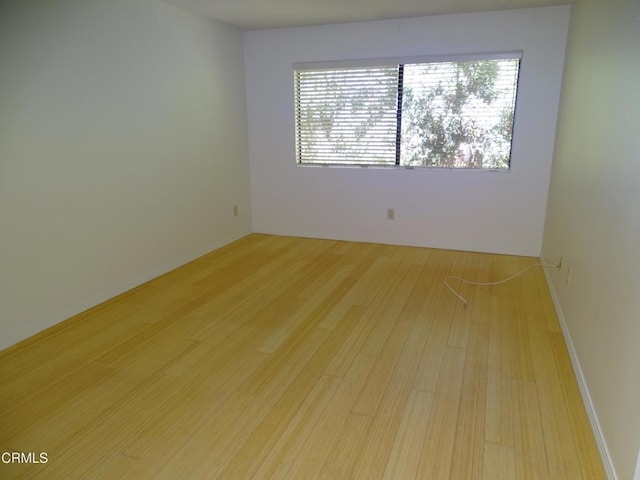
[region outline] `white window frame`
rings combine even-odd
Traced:
[[[515,87],[512,124],[514,126],[518,101],[520,73],[523,55],[523,51],[504,51],[500,52],[462,54],[401,57],[349,60],[322,62],[293,63],[294,83],[294,90],[297,85],[295,73],[305,71],[316,71],[326,69],[397,66],[407,64],[415,64],[445,62],[462,62],[488,60],[515,59],[519,60]],[[295,156],[297,165],[303,167],[312,167],[316,166],[336,168],[351,167],[367,168],[371,167],[378,168],[398,168],[409,169],[418,168],[456,170],[491,171],[507,172],[511,170],[514,139],[514,127],[512,126],[509,154],[509,160],[506,168],[424,166],[398,165],[399,151],[396,155],[396,160],[395,164],[387,163],[354,163],[344,162],[340,163],[305,161],[300,157],[300,142],[298,118],[294,111],[295,139]],[[294,100],[294,108],[298,107],[297,93]]]

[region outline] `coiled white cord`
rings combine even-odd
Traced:
[[[505,283],[514,278],[520,275],[533,268],[538,267],[548,267],[559,268],[561,264],[555,265],[547,265],[540,263],[529,266],[523,269],[504,279],[498,281],[492,282],[476,282],[464,279],[460,277],[454,276],[447,276],[444,281],[445,286],[459,299],[464,303],[464,308],[467,308],[468,301],[460,294],[449,285],[449,280],[458,280],[464,283],[477,286],[492,286],[501,284]]]

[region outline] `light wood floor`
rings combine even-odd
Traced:
[[[461,286],[470,301],[467,309],[442,285],[445,275],[452,274],[479,281],[495,281],[533,263],[538,259],[439,250],[260,235],[251,235],[76,317],[0,354],[0,450],[48,453],[48,464],[0,466],[0,478],[71,479],[317,479],[533,479],[601,479],[605,477],[541,268],[534,268],[505,285],[490,287]]]

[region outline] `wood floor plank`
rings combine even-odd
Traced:
[[[571,428],[570,418],[563,400],[563,394],[559,375],[554,356],[553,349],[544,317],[541,313],[529,314],[529,332],[534,353],[534,367],[536,371],[536,384],[538,392],[538,398],[550,477],[554,478],[581,479],[580,463]],[[537,293],[535,289],[530,289],[533,294]]]
[[[13,404],[11,399],[6,399],[6,408],[0,409],[1,441],[6,442],[10,441],[16,448],[27,446],[20,442],[28,440],[30,427],[36,424],[40,425],[59,411],[64,410],[66,405],[74,399],[84,395],[96,384],[113,373],[113,369],[106,365],[96,362],[92,362],[57,381],[52,380],[50,386],[46,386],[40,390],[40,396],[34,396]]]
[[[544,443],[543,433],[538,402],[538,393],[535,383],[518,380],[512,380],[512,396],[514,404],[513,415],[515,450],[516,478],[526,480],[542,480],[549,479],[548,465]]]
[[[473,295],[471,299],[473,306],[470,313],[472,321],[481,322],[489,322],[491,318],[491,309],[497,298],[496,286],[476,286],[473,291]],[[472,253],[477,271],[475,281],[481,283],[496,282],[498,273],[495,268],[498,262],[495,260],[496,255],[490,255],[478,253]]]
[[[344,428],[341,435],[337,438],[322,467],[316,478],[324,480],[347,479],[355,478],[355,471],[360,460],[366,443],[373,419],[369,416],[356,414],[349,414],[345,422]]]
[[[375,256],[372,254],[364,258],[366,259],[352,271],[352,282],[347,286],[349,287],[342,297],[326,315],[321,321],[319,325],[322,328],[332,328],[343,318],[346,311],[354,305],[364,305],[371,306],[373,312],[373,304],[381,301],[395,285],[390,285],[385,281],[389,273],[392,269],[391,265],[391,260],[385,256]]]
[[[425,437],[421,460],[418,470],[417,478],[427,478],[437,480],[450,478],[450,471],[456,427],[459,413],[460,395],[462,384],[465,356],[465,350],[455,347],[446,347],[445,353],[439,375],[430,418],[430,427]]]
[[[299,430],[303,429],[304,425],[314,425],[318,417],[323,411],[335,393],[340,383],[339,378],[323,375],[301,403],[299,409],[291,405],[298,402],[297,398],[291,400],[289,404],[283,400],[279,402],[259,426],[253,430],[249,438],[244,443],[242,447],[233,457],[230,462],[217,478],[233,480],[240,478],[251,478],[255,476],[262,463],[272,464],[276,462],[269,458],[273,452],[281,452],[291,447],[291,443],[297,436]],[[293,410],[291,421],[285,423],[277,420],[284,417],[283,410]]]
[[[380,399],[378,407],[372,415],[374,419],[370,429],[369,438],[356,472],[356,478],[379,478],[384,474],[397,432],[408,403],[420,357],[420,352],[424,349],[425,340],[431,326],[424,317],[418,315],[414,317],[403,318],[398,325],[405,323],[412,327],[401,351],[401,354],[396,364],[389,381],[384,388],[384,393]],[[377,361],[361,394],[358,404],[354,407],[354,412],[362,408],[362,395],[366,393],[371,379],[379,377],[375,376],[375,367],[380,366]],[[384,359],[382,353],[377,360]],[[417,286],[417,291],[425,287]]]
[[[474,304],[474,308],[466,308],[464,304],[460,302],[456,302],[448,336],[447,344],[455,347],[466,348],[470,327],[470,323],[473,313],[477,311],[477,305]],[[464,265],[461,277],[467,280],[475,282],[477,277],[477,260],[474,254],[469,252],[465,252],[463,261]],[[458,294],[459,293],[469,300],[472,300],[478,287],[465,283],[461,283]]]
[[[230,397],[246,379],[267,361],[267,356],[258,352],[244,354],[228,368],[222,369],[209,379],[202,375],[195,377],[186,376],[180,377],[180,384],[186,385],[179,395],[162,410],[158,411],[155,417],[129,438],[118,450],[122,453],[146,461],[162,462],[176,452],[179,445],[183,445],[190,438],[197,433],[202,423],[212,416],[213,412],[224,409]]]
[[[482,475],[483,453],[485,435],[486,413],[488,348],[489,338],[489,324],[482,322],[471,322],[467,352],[465,358],[460,404],[457,422],[450,474],[451,478],[480,479]]]
[[[346,323],[352,324],[353,328],[344,340],[342,345],[325,370],[326,374],[339,377],[344,377],[354,360],[360,353],[362,345],[373,327],[374,323],[367,315],[368,311],[365,307],[354,305],[347,312],[343,320]]]
[[[511,374],[513,378],[527,382],[535,382],[535,370],[533,364],[533,354],[528,331],[528,326],[526,320],[525,298],[523,292],[523,280],[521,276],[517,276],[503,287],[510,299],[509,304],[509,320],[508,324],[510,337],[511,365]],[[511,275],[521,270],[522,264],[518,262],[518,258],[509,258],[509,264],[511,267]]]
[[[249,392],[239,391],[229,397],[222,399],[221,407],[202,418],[199,428],[184,444],[178,446],[173,454],[157,473],[157,478],[182,479],[186,480],[203,476],[203,464],[218,461],[227,463],[229,459],[229,452],[225,450],[225,446],[238,448],[237,444],[228,445],[245,427],[248,421],[247,414],[255,404],[257,395]]]
[[[593,435],[585,408],[573,408],[569,406],[581,403],[581,398],[565,342],[560,332],[549,332],[550,338],[554,356],[561,380],[560,384],[562,389],[572,431],[575,444],[579,458],[583,479],[588,480],[602,478],[603,466]]]
[[[427,283],[430,284],[425,313],[432,322],[432,328],[425,347],[414,383],[414,388],[425,391],[436,392],[437,382],[447,345],[454,310],[457,306],[458,300],[444,286],[444,278],[451,273],[451,262],[459,261],[459,256],[452,252],[437,250],[431,256],[433,267],[424,269],[430,272],[433,279]]]
[[[372,332],[368,337],[362,348],[363,353],[377,355],[382,349],[387,340],[389,334],[395,323],[387,320],[403,315],[411,315],[411,311],[406,313],[407,305],[412,306],[416,304],[416,300],[410,300],[409,295],[414,294],[417,278],[421,275],[422,265],[411,263],[416,260],[415,256],[405,255],[401,260],[393,273],[385,282],[390,288],[388,295],[383,302],[375,304],[375,317],[376,324]],[[424,301],[426,294],[426,288],[419,293],[420,299]],[[416,308],[421,309],[421,304]]]
[[[470,479],[601,480],[606,478],[541,268],[537,267],[508,282],[490,287],[451,284],[469,299],[467,308],[444,285],[445,276],[455,275],[480,281],[498,281],[539,259],[376,244],[253,234],[218,249],[0,353],[0,445],[3,451],[48,452],[48,464],[0,464],[0,478],[41,480],[79,478],[184,479],[203,478],[296,480],[303,479]]]
[[[294,457],[286,456],[276,467],[269,478],[275,479],[284,478],[294,479],[307,477],[312,478],[320,474],[323,466],[334,445],[335,439],[343,435],[347,419],[352,412],[352,408],[373,365],[373,357],[365,354],[359,354],[355,359],[352,365],[326,409],[324,414],[316,424],[310,436]]]
[[[124,343],[129,335],[134,335],[146,328],[141,322],[114,322],[113,329],[96,331],[94,340],[87,341],[83,338],[75,347],[64,341],[59,349],[42,341],[33,346],[38,359],[38,363],[25,361],[27,365],[31,364],[22,374],[13,379],[0,384],[0,397],[8,407],[1,412],[8,415],[14,409],[41,396],[44,390],[52,387],[57,383],[62,382],[85,364],[95,360],[104,351],[116,344]],[[10,363],[18,356],[24,357],[29,355],[14,355]],[[77,388],[74,381],[68,388]],[[38,384],[38,389],[29,388]]]
[[[516,479],[515,456],[514,448],[510,446],[501,445],[490,442],[485,442],[484,446],[483,465],[482,480],[511,480]]]
[[[488,442],[513,447],[512,399],[511,390],[511,360],[509,330],[510,316],[506,315],[503,298],[497,297],[496,301],[492,303],[489,336],[487,383],[487,398],[485,422],[485,437]]]
[[[413,390],[408,400],[398,432],[394,441],[390,456],[384,474],[384,480],[407,479],[415,479],[420,461],[421,450],[414,446],[422,444],[427,430],[434,396],[431,392]]]
[[[450,299],[440,301],[441,308],[437,310],[433,320],[433,325],[425,347],[414,383],[414,388],[424,391],[428,391],[435,393],[437,389],[438,378],[447,348],[447,341],[450,328],[450,321],[452,308]]]
[[[180,394],[179,381],[174,378],[160,375],[151,379],[138,389],[123,402],[119,403],[103,416],[77,434],[72,440],[62,447],[52,455],[53,459],[45,470],[41,470],[34,478],[57,479],[69,479],[69,471],[74,472],[74,477],[82,478],[91,470],[120,448],[126,441],[156,416],[158,411],[162,410],[175,398]]]
[[[541,268],[539,272],[535,272],[535,279],[537,287],[538,299],[541,305],[542,314],[546,324],[548,331],[559,333],[562,331],[557,317],[555,313],[555,310],[548,286],[546,282],[543,269]],[[554,267],[546,267],[550,269]]]
[[[108,480],[116,478],[126,480],[144,480],[156,478],[156,473],[162,467],[162,462],[146,462],[137,458],[125,455],[119,452],[114,452],[104,461],[86,474],[87,478],[99,480]]]
[[[27,410],[13,419],[22,422],[22,428],[17,432],[12,428],[13,422],[3,422],[3,432],[11,436],[7,441],[16,449],[33,449],[38,448],[52,451],[59,450],[84,431],[91,428],[103,417],[107,415],[122,402],[129,398],[149,380],[144,376],[118,371],[109,365],[99,364],[88,364],[85,371],[91,385],[81,393],[67,391],[65,401],[57,408],[44,396],[36,406],[43,414],[37,415]],[[75,377],[73,382],[80,382]]]
[[[238,425],[231,437],[217,437],[216,450],[225,458],[212,458],[205,460],[195,473],[196,476],[207,475],[212,476],[221,475],[230,478],[243,478],[233,465],[243,472],[250,468],[247,463],[237,459],[252,455],[257,446],[268,443],[279,436],[286,424],[281,421],[283,417],[296,412],[301,402],[309,395],[317,381],[321,378],[330,358],[335,354],[352,325],[343,323],[331,331],[316,329],[325,339],[297,371],[296,375],[276,376],[267,384],[255,391],[257,396],[252,409],[247,412],[247,419],[242,426]]]
[[[278,316],[282,318],[281,323],[269,334],[264,343],[260,346],[259,350],[266,353],[273,353],[304,324],[314,323],[319,318],[315,312],[325,310],[325,304],[332,303],[332,299],[327,302],[327,297],[332,298],[340,293],[339,288],[352,270],[349,266],[335,269],[329,269],[322,274],[316,273],[317,279],[313,282],[308,282],[309,287],[316,293],[310,298],[309,294],[299,293],[292,297],[286,298],[286,302],[278,312]]]
[[[396,369],[396,365],[403,355],[403,347],[411,334],[416,319],[424,320],[419,314],[423,306],[426,288],[418,285],[412,291],[406,301],[405,306],[398,316],[394,315],[393,327],[388,336],[381,352],[377,357],[376,363],[361,393],[353,412],[373,416],[376,412]],[[419,354],[423,349],[424,343],[416,346],[417,352],[413,360],[419,359]],[[421,337],[417,342],[422,342]],[[426,324],[425,320],[420,324]]]
[[[255,472],[254,478],[270,478],[275,470],[282,464],[289,465],[289,459],[295,458],[311,435],[316,425],[340,384],[340,379],[327,375],[323,375],[320,381],[289,422],[284,432],[276,438],[274,443],[267,450],[266,455]]]

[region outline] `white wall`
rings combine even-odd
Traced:
[[[240,31],[154,0],[3,0],[0,4],[0,349],[154,276],[250,232],[250,204],[244,87],[243,40]],[[239,205],[240,216],[232,217],[232,204]]]
[[[578,365],[578,376],[582,379],[590,397],[588,404],[601,428],[598,433],[608,448],[605,458],[614,465],[619,479],[631,479],[640,445],[640,96],[640,3],[636,0],[579,0],[574,7],[567,50],[567,58],[542,255],[552,258],[564,257],[562,270],[549,272],[558,308],[567,328],[565,333]],[[565,282],[570,269],[570,286]]]
[[[570,12],[569,6],[310,27],[245,32],[245,55],[250,151],[253,230],[260,232],[449,248],[536,256],[540,253],[566,37]],[[523,50],[511,169],[509,173],[470,171],[297,167],[294,156],[293,87],[292,63],[299,62],[504,51]],[[396,220],[386,221],[387,207],[395,208]]]

